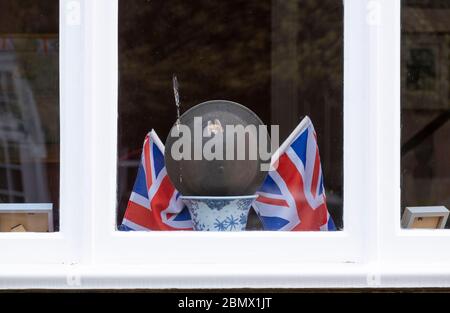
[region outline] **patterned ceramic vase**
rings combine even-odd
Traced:
[[[188,208],[190,212],[194,226],[194,229],[198,231],[244,231],[246,227],[249,210],[253,202],[257,197],[257,195],[250,195],[248,196],[226,196],[222,197],[200,196],[182,196],[181,198]]]

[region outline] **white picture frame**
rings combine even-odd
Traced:
[[[404,213],[403,213],[401,222],[402,228],[410,229],[413,228],[429,228],[433,229],[433,227],[420,227],[419,225],[415,225],[420,219],[424,218],[429,219],[431,223],[435,225],[434,229],[444,229],[449,215],[449,210],[444,206],[418,206],[414,207],[406,207]],[[426,226],[430,223],[421,223]]]
[[[0,215],[5,214],[26,214],[30,213],[37,214],[47,214],[48,226],[48,232],[54,232],[53,215],[53,203],[0,203]]]

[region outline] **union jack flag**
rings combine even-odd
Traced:
[[[263,224],[265,230],[305,231],[336,230],[334,223],[327,209],[323,178],[316,133],[310,119],[306,116],[275,154],[272,160],[272,165],[278,164],[276,169],[270,171],[264,183],[258,192],[259,196],[253,205]]]
[[[262,186],[258,192],[259,196],[253,204],[254,209],[258,214],[262,222],[264,230],[281,231],[301,231],[336,230],[334,223],[327,209],[324,185],[316,134],[312,122],[306,116],[273,156],[272,165],[277,164],[277,168],[270,171]],[[128,204],[122,224],[118,230],[192,230],[192,223],[189,212],[180,199],[178,193],[168,178],[164,163],[164,146],[153,129],[145,138],[141,160],[136,180]]]
[[[118,229],[123,231],[134,230],[154,231],[152,230],[192,230],[192,221],[188,210],[184,205],[179,197],[179,193],[172,184],[167,174],[164,162],[164,147],[156,133],[152,130],[146,137],[144,141],[140,164],[134,186],[130,196],[124,218]]]

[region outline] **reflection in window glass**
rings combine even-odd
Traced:
[[[401,106],[402,138],[401,163],[402,169],[402,215],[406,207],[419,207],[414,209],[418,217],[424,212],[432,210],[438,215],[442,207],[450,208],[450,104],[449,100],[450,64],[450,2],[445,0],[403,0],[402,5],[402,102]],[[422,218],[416,222],[411,220],[411,224],[422,222],[423,228],[435,228],[439,225]]]
[[[172,77],[175,73],[179,80],[182,113],[195,105],[208,100],[223,99],[241,103],[253,111],[268,125],[280,124],[280,142],[284,141],[306,114],[313,122],[317,135],[325,183],[328,209],[338,229],[342,228],[343,184],[343,127],[343,9],[341,0],[311,1],[262,1],[258,0],[206,1],[157,0],[153,1],[121,0],[119,4],[119,70],[118,205],[117,224],[121,224],[138,171],[144,136],[153,128],[164,142],[177,116],[172,86]],[[256,214],[251,210],[247,226],[249,230],[261,229],[261,224]]]
[[[13,0],[1,0],[0,5],[0,231],[50,231],[58,229],[59,189],[59,52],[58,46],[59,0],[36,1],[32,0],[17,1]]]

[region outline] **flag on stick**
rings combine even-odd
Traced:
[[[132,190],[122,224],[119,226],[119,230],[142,230],[146,231],[165,230],[192,230],[192,221],[188,210],[181,201],[179,192],[173,186],[167,174],[164,162],[164,146],[153,129],[146,137],[144,141],[140,164],[134,186]]]
[[[253,206],[260,217],[265,230],[304,231],[336,230],[334,223],[327,209],[326,198],[316,132],[310,119],[306,116],[295,129],[287,139],[273,155],[271,164],[272,168],[262,186],[258,192],[259,196],[254,203]]]

